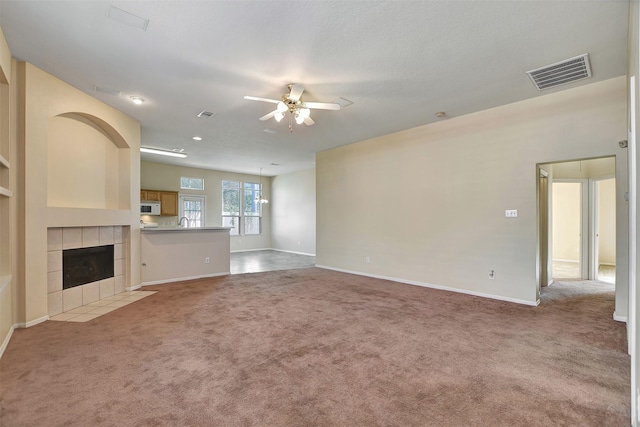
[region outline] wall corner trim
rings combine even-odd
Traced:
[[[531,306],[538,306],[541,300],[533,301],[529,301],[507,297],[484,293],[449,287],[404,279],[378,275],[342,269],[316,264],[316,267],[345,273],[392,281],[399,283],[412,285],[447,291],[491,299],[514,303]]]

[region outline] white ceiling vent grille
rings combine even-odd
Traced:
[[[204,110],[201,111],[201,112],[197,114],[197,117],[200,118],[209,118],[213,117],[216,113],[211,112]]]
[[[591,77],[591,71],[588,54],[585,54],[546,66],[529,71],[527,73],[538,90],[542,90],[583,79]]]

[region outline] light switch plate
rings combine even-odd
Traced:
[[[514,218],[518,217],[518,210],[505,210],[505,217],[508,218]]]

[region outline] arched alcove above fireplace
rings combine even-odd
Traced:
[[[101,119],[87,114],[75,113],[66,113],[48,119],[47,136],[47,205],[51,207],[60,207],[129,210],[129,148],[125,140],[109,125]]]

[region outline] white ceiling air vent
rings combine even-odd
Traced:
[[[538,90],[542,90],[583,79],[591,77],[591,71],[588,54],[585,54],[546,66],[529,71],[527,73]]]
[[[201,111],[201,112],[197,114],[197,117],[200,118],[210,118],[214,116],[215,114],[215,113],[204,110]]]
[[[103,93],[119,97],[121,94],[121,92],[115,89],[103,86],[96,86],[98,85],[94,86],[94,90],[97,92]]]

